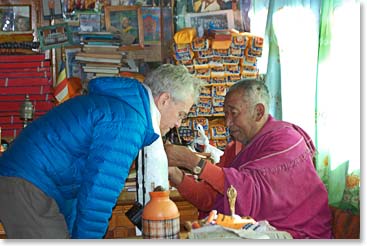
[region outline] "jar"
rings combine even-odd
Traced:
[[[169,197],[170,191],[169,190],[165,191],[155,191],[149,192],[150,197],[150,201],[145,205],[142,216],[142,228],[143,238],[148,239],[179,239],[180,225],[180,219],[179,221],[180,214],[176,205]]]

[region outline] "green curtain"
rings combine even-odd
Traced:
[[[318,68],[316,87],[316,107],[315,111],[316,145],[318,150],[317,161],[317,170],[321,178],[326,185],[329,193],[329,203],[337,207],[359,214],[360,204],[360,90],[360,58],[359,53],[360,27],[360,1],[338,1],[322,1],[320,24]],[[347,48],[348,52],[342,52]],[[349,46],[348,40],[352,41]]]
[[[295,123],[304,128],[312,137],[318,150],[317,157],[317,172],[325,184],[328,190],[330,204],[359,214],[360,164],[360,145],[359,132],[360,128],[359,65],[359,11],[360,5],[359,1],[341,0],[337,1],[305,0],[281,1],[253,0],[249,14],[251,21],[251,32],[265,37],[263,56],[260,61],[260,72],[266,73],[266,82],[272,94],[271,114],[277,118]]]

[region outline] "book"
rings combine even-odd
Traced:
[[[0,103],[3,101],[11,101],[13,102],[18,101],[23,102],[25,99],[25,94],[6,94],[0,96]],[[30,100],[33,101],[35,100],[40,101],[48,101],[52,102],[54,99],[54,97],[52,93],[48,94],[37,95],[36,94],[30,95]]]
[[[40,77],[26,78],[28,79],[22,78],[14,78],[5,77],[1,78],[0,79],[0,89],[2,86],[5,87],[24,86],[25,84],[28,86],[47,85],[52,85],[52,79],[48,77],[44,78]]]
[[[117,68],[109,68],[103,67],[105,68],[101,67],[102,68],[96,67],[85,67],[83,68],[84,72],[103,73],[112,74],[117,74],[119,73],[119,69]]]
[[[113,40],[108,40],[104,41],[98,40],[86,40],[88,41],[83,41],[83,44],[86,45],[86,44],[89,45],[99,45],[101,46],[106,45],[119,46],[122,44],[119,42],[117,42]]]
[[[99,62],[112,63],[119,64],[120,62],[119,60],[106,58],[87,57],[82,57],[76,56],[76,60],[82,61]]]
[[[119,47],[120,46],[114,45],[87,45],[89,44],[82,46],[82,51],[88,53],[113,53],[118,51]]]
[[[9,68],[1,68],[1,65],[0,67],[0,73],[11,73],[34,72],[50,72],[51,67],[27,67]]]
[[[32,55],[0,55],[0,63],[18,62],[22,62],[33,61],[44,61],[45,59],[45,55],[43,54],[36,54]]]
[[[120,64],[122,59],[122,55],[120,54],[112,54],[94,53],[90,53],[78,52],[75,57],[76,60],[83,61],[96,62],[100,62],[111,63]]]
[[[23,102],[12,102],[2,101],[0,105],[0,112],[6,111],[10,112],[8,111],[18,112],[22,103]],[[34,105],[35,110],[46,111],[47,111],[54,107],[55,104],[53,102],[41,101],[32,101],[33,107]]]
[[[100,77],[119,77],[119,74],[115,74],[103,73],[95,73],[93,77],[93,78]]]
[[[105,67],[110,68],[108,67],[113,68],[119,67],[122,65],[120,64],[109,63],[97,62],[79,62],[83,65],[81,66],[88,67]]]
[[[32,94],[41,95],[49,93],[53,92],[52,91],[52,89],[50,85],[44,86],[46,85],[36,86],[30,86],[22,85],[24,86],[14,87],[0,87],[1,93],[4,94],[16,94],[25,96],[23,95],[27,94],[32,95]]]
[[[100,58],[117,59],[121,60],[122,56],[122,54],[116,53],[100,54],[102,53],[89,53],[79,52],[75,54],[80,57],[87,57]]]
[[[33,61],[29,62],[7,62],[9,63],[1,62],[0,65],[0,69],[18,68],[28,68],[32,67],[39,68],[50,67],[50,61]]]
[[[52,75],[50,75],[50,70],[46,71],[26,72],[28,71],[24,72],[20,71],[21,72],[14,72],[1,71],[0,69],[0,79],[3,78],[25,78],[23,79],[32,78],[48,78]]]
[[[11,42],[32,42],[34,38],[33,35],[32,31],[28,31],[30,32],[21,32],[23,33],[15,32],[2,32],[0,36],[0,43]]]

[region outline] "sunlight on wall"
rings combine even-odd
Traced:
[[[349,160],[349,170],[352,171],[360,168],[360,12],[359,5],[352,2],[347,3],[335,9],[334,14],[330,55],[330,68],[331,68],[329,81],[330,99],[332,106],[330,109],[330,118],[328,123],[333,126],[332,131],[334,141],[330,141],[330,150],[332,153],[332,158],[330,162],[332,168],[340,163]]]
[[[266,36],[265,35],[266,27],[266,23],[268,11],[265,7],[255,13],[253,11],[249,11],[249,16],[251,20],[251,34],[262,37],[264,38],[263,51],[262,55],[258,60],[257,65],[260,74],[266,74],[267,70],[268,58],[269,42]]]
[[[274,31],[278,41],[281,67],[282,97],[282,108],[283,120],[297,124],[303,128],[315,141],[315,88],[318,46],[318,25],[314,14],[311,9],[300,7],[283,7],[274,13],[273,20]]]

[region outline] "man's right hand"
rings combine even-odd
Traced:
[[[191,170],[198,164],[201,158],[205,158],[209,155],[210,157],[210,153],[201,153],[193,152],[188,148],[184,146],[177,145],[171,144],[165,144],[165,150],[167,155],[168,161],[169,166],[181,167],[186,169]]]

